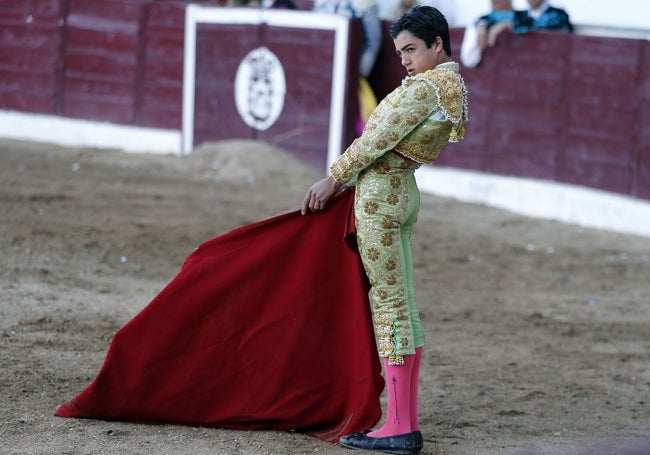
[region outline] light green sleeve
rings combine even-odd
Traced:
[[[359,173],[388,151],[393,150],[400,142],[406,136],[438,108],[437,95],[435,90],[428,84],[420,80],[411,79],[404,81],[402,85],[384,98],[371,115],[361,136],[355,140],[341,156],[329,167],[333,177],[341,183],[348,183],[355,180]]]

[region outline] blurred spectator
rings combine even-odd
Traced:
[[[262,0],[262,7],[266,8],[275,9],[285,9],[296,10],[298,9],[295,3],[291,0]]]
[[[569,32],[573,32],[574,28],[565,10],[556,7],[550,6],[547,0],[527,0],[530,8],[525,11],[518,11],[515,15],[514,24],[512,29],[513,33],[525,33],[534,30],[552,30]]]
[[[448,23],[449,27],[453,27],[456,22],[455,5],[453,0],[378,0],[379,8],[379,13],[380,19],[393,21],[397,19],[405,12],[418,5],[424,5],[433,7],[439,10],[445,17]]]
[[[314,12],[337,14],[352,19],[361,19],[363,31],[363,40],[359,68],[360,78],[357,98],[359,111],[359,115],[356,122],[356,133],[360,135],[370,113],[377,105],[376,97],[367,81],[368,77],[372,71],[382,44],[382,34],[381,21],[378,15],[378,5],[376,0],[315,0],[314,7]]]
[[[297,9],[295,3],[291,0],[225,0],[227,5],[233,7],[267,8],[274,9]]]
[[[359,69],[362,76],[367,78],[371,72],[382,44],[382,35],[381,22],[378,15],[378,5],[376,0],[314,0],[314,12],[337,14],[352,19],[361,19],[363,30],[363,43]]]
[[[233,7],[244,7],[257,8],[261,6],[260,0],[226,0],[226,6]]]
[[[467,67],[476,67],[480,62],[484,51],[495,44],[499,34],[506,30],[511,29],[514,23],[516,13],[513,8],[511,0],[492,0],[491,3],[492,8],[491,12],[486,15],[480,17],[474,24],[470,24],[466,29],[461,47],[461,62]]]
[[[573,32],[574,28],[570,21],[568,14],[562,9],[549,5],[548,0],[527,0],[529,5],[530,9],[522,11],[513,10],[511,0],[492,0],[492,12],[478,19],[475,24],[469,25],[466,29],[461,48],[461,61],[465,67],[474,67],[479,64],[486,49],[493,46],[496,42],[498,35],[504,31],[509,30],[513,33],[523,34],[535,30],[551,30]]]

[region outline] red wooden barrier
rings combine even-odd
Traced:
[[[55,113],[59,71],[61,65],[60,52],[63,12],[59,0],[32,1],[28,0],[0,0],[0,108],[48,114]]]
[[[470,94],[470,121],[465,141],[443,152],[437,165],[578,184],[650,200],[650,104],[650,42],[644,40],[586,36],[539,32],[526,35],[503,35],[476,69],[462,69]],[[0,109],[47,114],[177,130],[181,128],[184,19],[185,1],[87,0],[0,0]],[[312,112],[306,120],[318,128],[329,121],[328,115],[310,107],[310,97],[327,93],[316,83],[305,81],[312,53],[297,51],[301,63],[287,69],[287,83],[297,86],[306,95],[300,99],[288,99],[287,118],[279,121],[296,124],[295,112]],[[384,23],[385,33],[383,47],[370,81],[380,99],[400,83],[403,75],[388,32],[389,23]],[[219,92],[220,77],[232,78],[232,74],[198,82],[207,85],[210,96],[197,100],[198,139],[219,138],[219,125],[212,120],[221,97],[233,95]],[[314,147],[326,153],[319,137],[313,136],[314,145],[306,138],[281,144],[308,162],[321,166],[323,159]],[[281,47],[294,45],[284,30],[264,30],[266,40]],[[452,29],[453,56],[458,58],[463,30]],[[223,134],[251,137],[251,129],[236,131],[229,127]],[[313,49],[320,49],[319,40],[324,39],[319,33],[313,35]],[[211,52],[210,42],[198,42],[201,52]],[[313,53],[320,59],[328,58],[321,53]],[[263,132],[254,137],[268,139]],[[220,38],[215,34],[204,40]]]
[[[181,124],[182,109],[183,53],[185,11],[186,3],[176,2],[156,2],[144,4],[147,12],[141,35],[144,42],[144,52],[140,63],[142,67],[142,79],[138,81],[139,85],[137,91],[140,97],[137,101],[136,108],[136,124],[151,127],[179,129]]]
[[[141,4],[130,0],[110,0],[108,1],[71,1],[66,22],[65,51],[63,56],[65,68],[63,102],[63,115],[71,117],[106,121],[123,124],[133,124],[135,120],[134,112],[136,96],[135,85],[139,70],[140,21],[142,12]]]
[[[325,168],[329,135],[330,99],[334,61],[335,30],[304,27],[258,24],[199,23],[197,27],[196,58],[194,137],[195,144],[210,140],[234,138],[255,138],[283,147],[306,162],[320,168]],[[281,61],[286,85],[284,103],[280,117],[268,129],[256,129],[249,126],[242,120],[235,103],[235,78],[240,64],[248,52],[261,47],[270,50]],[[353,23],[350,30],[348,71],[346,77],[349,88],[345,100],[356,100],[356,85],[358,81],[358,66],[350,63],[359,58],[360,44],[360,23]],[[343,141],[346,146],[354,140],[354,122],[358,111],[355,101],[349,103],[343,114],[345,124],[349,126],[343,134]]]
[[[504,175],[545,179],[591,187],[650,200],[650,134],[645,126],[650,118],[650,42],[642,40],[574,35],[548,32],[539,32],[526,35],[502,35],[494,48],[488,50],[479,66],[473,69],[463,68],[462,72],[469,91],[470,117],[465,141],[446,150],[435,165],[470,169]],[[386,22],[382,53],[370,80],[382,98],[403,78],[403,71],[395,57]],[[456,28],[452,33],[452,51],[457,60],[464,31]]]

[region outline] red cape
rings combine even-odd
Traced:
[[[372,327],[366,278],[354,242],[353,191],[348,190],[334,197],[324,212],[302,216],[298,211],[280,215],[230,232],[201,244],[186,260],[177,276],[138,314],[115,334],[99,374],[85,390],[57,409],[56,416],[144,422],[162,422],[236,429],[298,430],[335,443],[341,436],[373,427],[382,415],[379,400],[384,385]]]

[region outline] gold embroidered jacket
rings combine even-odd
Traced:
[[[406,77],[400,86],[384,98],[370,116],[363,132],[333,164],[330,169],[333,177],[341,183],[348,183],[356,179],[358,174],[386,152],[394,150],[420,164],[432,163],[448,142],[455,142],[464,135],[464,124],[468,119],[466,88],[459,71],[459,66],[454,61],[438,65],[433,69],[417,75]]]

